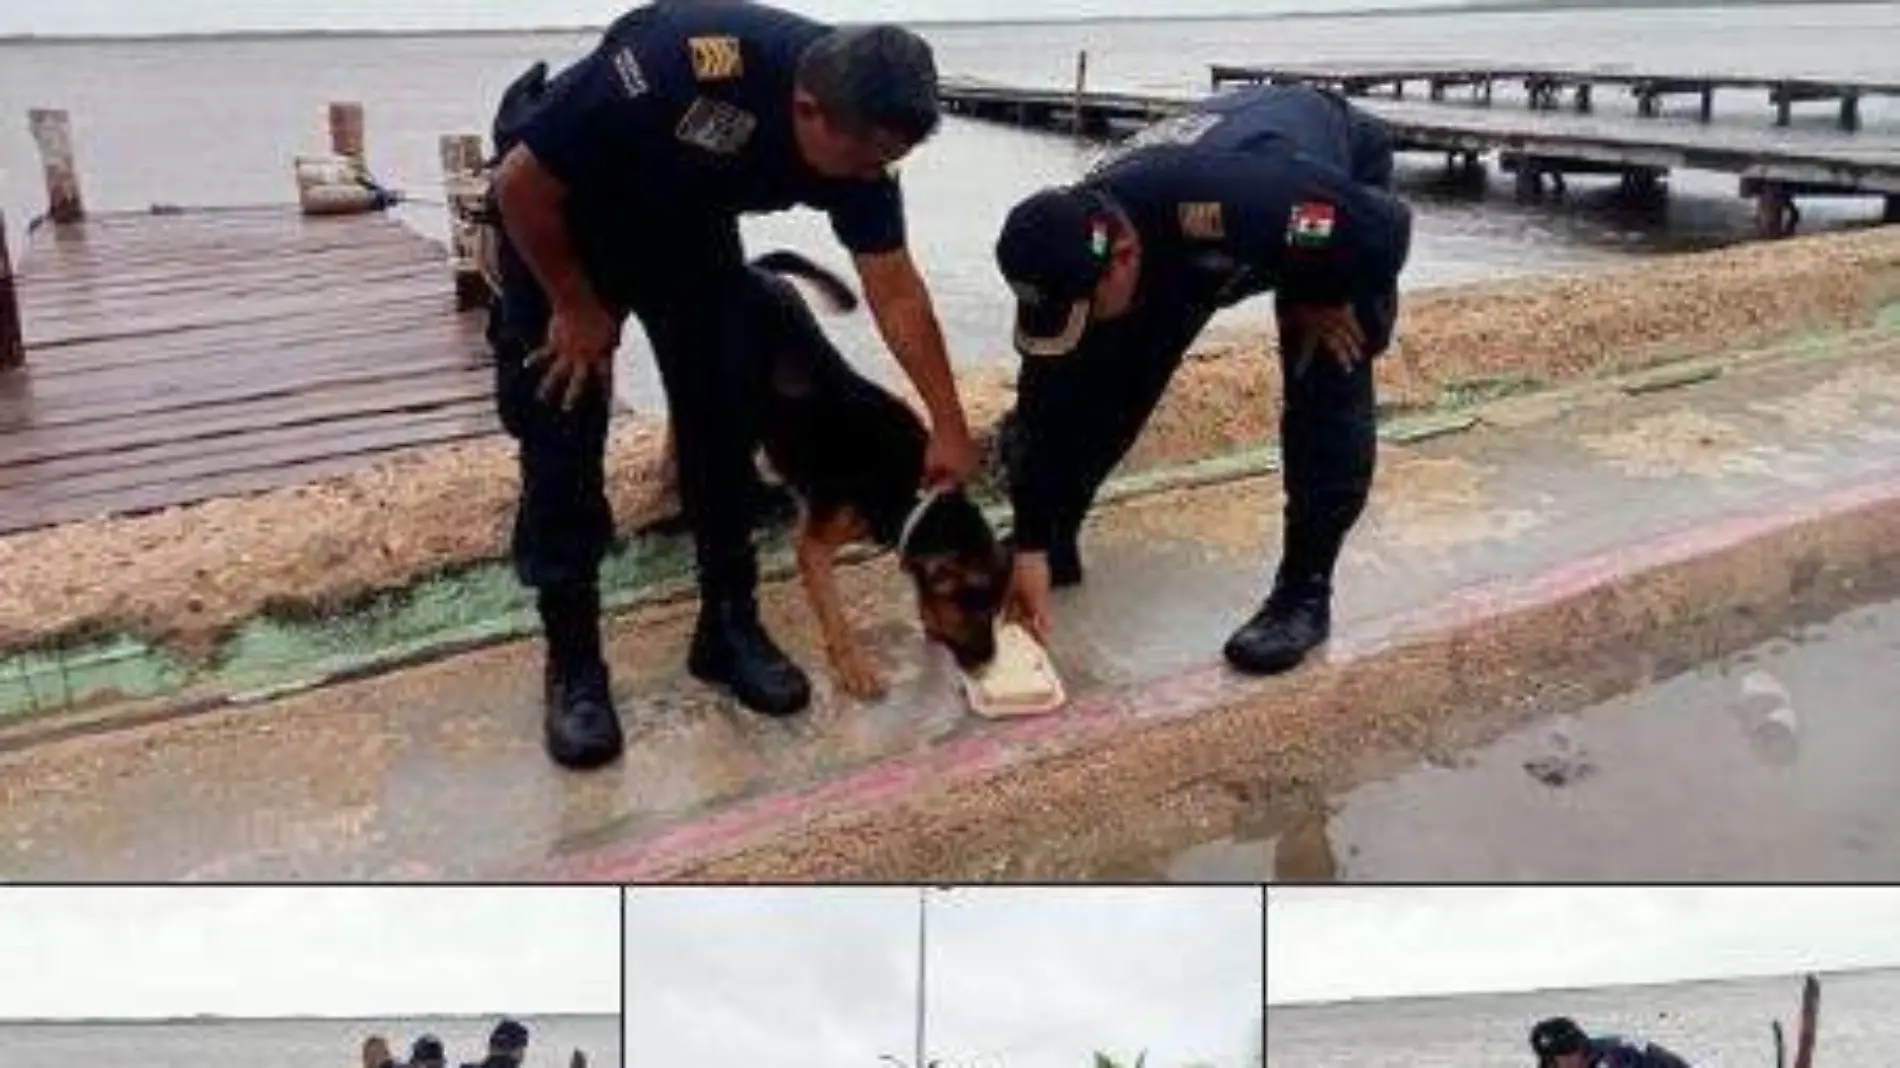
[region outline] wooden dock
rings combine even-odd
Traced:
[[[1743,194],[1759,201],[1764,235],[1792,233],[1796,196],[1835,195],[1884,197],[1887,218],[1900,222],[1900,139],[1839,132],[1740,128],[1547,111],[1517,111],[1372,97],[1357,102],[1387,122],[1401,151],[1440,153],[1468,168],[1480,155],[1497,152],[1503,167],[1519,176],[1520,190],[1535,194],[1549,182],[1560,188],[1564,173],[1610,173],[1637,187],[1652,188],[1672,169],[1689,168],[1735,174]],[[1196,98],[1184,95],[1077,92],[1067,89],[1012,87],[983,82],[951,81],[942,91],[947,111],[968,117],[1103,137],[1179,112]]]
[[[478,307],[485,291],[468,242],[470,202],[479,200],[481,139],[460,134],[441,138],[445,202],[450,208],[451,248],[445,249],[385,215],[385,193],[367,176],[362,106],[344,101],[329,106],[333,158],[295,161],[301,199],[298,206],[93,214],[86,210],[69,122],[63,111],[35,109],[29,119],[45,165],[48,210],[14,245],[0,218],[0,534],[95,517],[129,514],[291,486],[349,471],[396,452],[495,433],[492,367]],[[343,185],[304,185],[306,163],[344,167]]]
[[[1210,86],[1216,91],[1239,84],[1315,84],[1335,88],[1351,96],[1384,95],[1401,100],[1409,84],[1423,83],[1427,99],[1444,100],[1449,89],[1468,88],[1476,99],[1490,103],[1497,85],[1521,85],[1531,109],[1559,108],[1567,91],[1575,110],[1587,113],[1594,109],[1593,90],[1596,86],[1625,86],[1643,117],[1659,116],[1666,98],[1685,95],[1699,98],[1699,119],[1710,121],[1717,90],[1765,91],[1779,126],[1791,125],[1793,105],[1808,102],[1837,103],[1839,126],[1851,132],[1861,128],[1861,99],[1872,96],[1900,96],[1900,82],[1708,72],[1656,72],[1617,67],[1559,67],[1498,65],[1475,63],[1425,64],[1362,63],[1252,66],[1217,64],[1210,67]]]
[[[31,233],[16,281],[25,341],[25,365],[0,374],[0,533],[109,514],[125,514],[296,484],[358,467],[391,452],[494,432],[492,374],[479,315],[459,315],[441,248],[381,214],[309,219],[288,208],[94,216],[77,223],[42,225]]]

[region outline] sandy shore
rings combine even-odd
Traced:
[[[323,612],[370,594],[405,587],[422,575],[505,556],[516,490],[512,442],[498,438],[397,457],[350,475],[262,496],[215,501],[146,516],[75,523],[0,539],[0,651],[97,634],[130,631],[189,655],[208,653],[231,627],[267,609]],[[1889,227],[1619,265],[1603,270],[1447,288],[1414,295],[1403,314],[1398,345],[1379,371],[1385,404],[1428,408],[1450,393],[1508,383],[1551,382],[1640,368],[1687,355],[1732,349],[1810,331],[1865,324],[1900,295],[1900,228]],[[1134,469],[1191,460],[1271,439],[1278,405],[1276,374],[1261,344],[1217,340],[1206,343],[1179,376],[1127,466]],[[617,427],[611,449],[609,491],[623,532],[654,521],[660,425],[647,418]],[[986,433],[1011,400],[1008,377],[1000,370],[963,383],[972,420]]]

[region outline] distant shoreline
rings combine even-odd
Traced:
[[[1689,985],[1717,985],[1782,979],[1797,981],[1807,974],[1813,974],[1824,981],[1829,978],[1871,973],[1900,972],[1900,964],[1858,966],[1790,972],[1778,972],[1587,986],[1562,986],[1507,990],[1479,990],[1434,994],[1354,997],[1329,1000],[1268,1002],[1269,1010],[1336,1008],[1356,1006],[1441,1002],[1471,999],[1596,992],[1608,990],[1640,990]]]
[[[1238,12],[1223,14],[1164,16],[1141,15],[1011,20],[909,20],[905,24],[921,28],[966,28],[1111,24],[1185,23],[1419,17],[1546,12],[1554,10],[1633,10],[1753,7],[1878,6],[1891,0],[1470,0],[1462,3],[1441,3],[1415,7],[1375,6],[1334,11]],[[0,46],[137,43],[211,43],[372,39],[420,39],[598,35],[605,27],[600,25],[460,29],[387,29],[365,28],[319,29],[273,29],[135,34],[0,34]]]
[[[233,1024],[314,1023],[343,1023],[415,1020],[454,1022],[499,1019],[503,1017],[542,1021],[596,1019],[607,1020],[617,1019],[616,1013],[544,1012],[526,1012],[510,1010],[490,1012],[400,1012],[380,1016],[346,1015],[337,1016],[320,1014],[251,1016],[213,1014],[186,1016],[139,1018],[116,1017],[104,1018],[0,1018],[0,1028],[12,1026],[79,1027],[196,1026]]]

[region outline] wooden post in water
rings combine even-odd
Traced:
[[[1804,981],[1801,1016],[1797,1039],[1794,1068],[1813,1068],[1813,1052],[1817,1034],[1820,991],[1818,979],[1810,974]]]
[[[484,305],[488,298],[488,284],[481,267],[475,215],[480,210],[487,191],[487,184],[483,172],[483,145],[480,135],[442,135],[439,145],[449,216],[450,255],[458,310],[467,310]]]
[[[335,155],[352,160],[360,170],[366,167],[365,120],[363,104],[351,102],[337,102],[329,104],[329,121],[332,150]]]
[[[48,195],[49,215],[54,223],[65,224],[83,221],[84,212],[69,116],[64,110],[48,109],[32,109],[29,113],[30,130],[43,162]]]
[[[0,212],[0,373],[24,366],[25,355],[19,309],[7,239],[4,214]]]
[[[1849,132],[1855,132],[1859,130],[1861,124],[1859,107],[1860,101],[1860,93],[1853,89],[1845,89],[1843,93],[1840,108],[1839,121],[1842,128]]]
[[[1080,50],[1077,55],[1075,71],[1074,96],[1073,135],[1079,138],[1084,134],[1086,126],[1084,112],[1087,78],[1088,54],[1086,50]]]

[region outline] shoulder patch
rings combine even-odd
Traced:
[[[743,51],[739,39],[733,35],[690,37],[687,42],[695,78],[703,82],[727,81],[742,77],[744,72]]]
[[[624,92],[628,98],[639,98],[648,91],[648,84],[641,65],[630,47],[623,47],[613,55],[612,62]]]
[[[676,135],[680,141],[720,155],[732,155],[744,148],[756,129],[758,120],[753,114],[729,104],[699,96],[689,107],[676,126]]]
[[[1190,239],[1205,241],[1219,241],[1225,238],[1224,206],[1218,201],[1206,202],[1185,202],[1178,205],[1179,224],[1183,234]]]
[[[1333,238],[1336,218],[1336,211],[1333,205],[1324,202],[1308,201],[1296,204],[1291,210],[1287,230],[1287,241],[1289,245],[1309,248],[1324,247],[1330,244]]]

